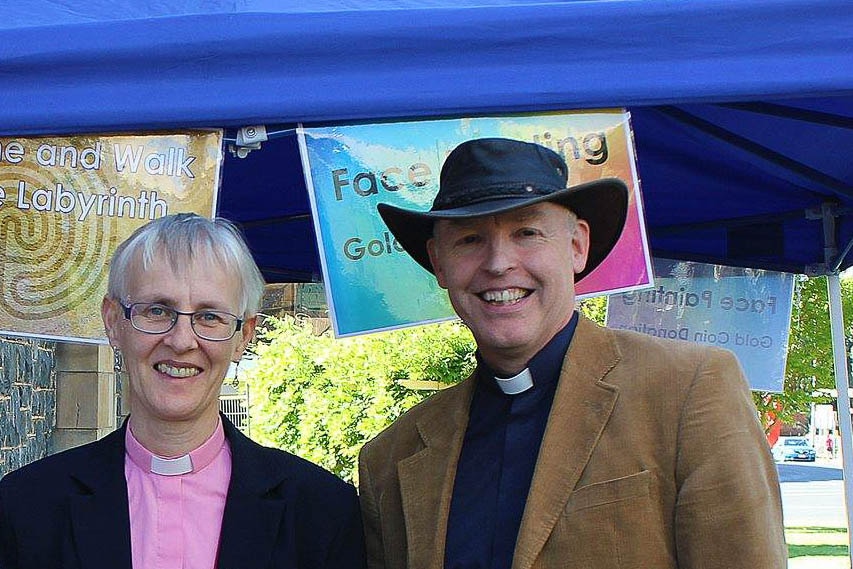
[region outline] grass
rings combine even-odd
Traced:
[[[846,557],[848,550],[847,546],[835,545],[803,545],[789,544],[788,548],[789,552],[789,559],[801,557],[816,557],[820,556],[841,557]]]
[[[785,530],[790,560],[801,557],[831,557],[847,558],[849,554],[847,530],[843,528],[811,527],[786,527]]]

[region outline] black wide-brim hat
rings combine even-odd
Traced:
[[[590,225],[590,248],[585,269],[574,276],[577,283],[593,270],[606,258],[620,237],[626,220],[628,205],[628,188],[621,179],[606,178],[567,187],[568,169],[562,157],[554,151],[537,144],[502,138],[484,138],[463,142],[449,154],[441,169],[439,190],[429,211],[412,211],[384,203],[378,204],[377,208],[382,218],[401,246],[426,270],[434,273],[425,244],[432,237],[434,222],[439,219],[462,219],[497,214],[548,201],[563,205]]]

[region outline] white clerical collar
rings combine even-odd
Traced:
[[[503,393],[509,395],[514,395],[522,393],[533,387],[533,379],[528,367],[521,371],[521,372],[514,376],[509,378],[505,378],[495,377],[496,383]]]
[[[187,474],[193,471],[193,464],[190,454],[186,454],[180,457],[174,458],[164,458],[151,454],[150,471],[155,474],[171,476]]]
[[[226,446],[226,441],[221,417],[212,435],[199,447],[182,456],[174,458],[168,458],[156,455],[144,447],[135,437],[132,432],[132,425],[128,425],[125,436],[126,454],[142,471],[147,471],[157,475],[172,476],[183,475],[202,470],[208,466]]]

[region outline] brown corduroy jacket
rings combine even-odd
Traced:
[[[787,566],[779,485],[776,470],[738,361],[729,351],[681,342],[666,341],[636,333],[604,329],[581,317],[563,366],[516,544],[512,569],[695,569],[781,569]],[[474,385],[474,375],[413,408],[363,448],[359,459],[360,493],[370,567],[390,569],[440,569],[443,565],[449,505]]]

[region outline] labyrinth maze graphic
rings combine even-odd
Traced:
[[[72,311],[102,292],[111,248],[109,236],[115,234],[117,222],[115,218],[92,217],[80,223],[70,215],[47,212],[36,212],[16,207],[1,207],[0,212],[0,310],[19,320],[44,320]],[[34,169],[4,167],[0,172],[0,187],[4,188],[8,199],[10,192],[7,188],[15,188],[22,182],[33,188],[55,187],[56,179]],[[92,181],[99,186],[108,182],[100,178]]]

